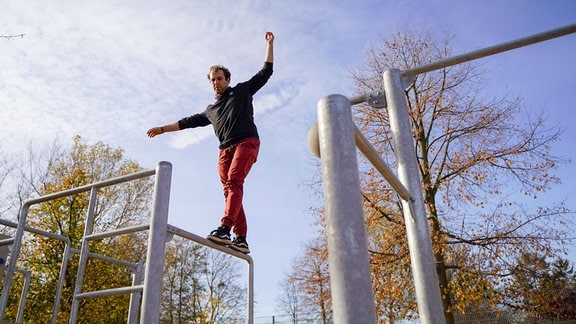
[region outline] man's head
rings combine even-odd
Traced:
[[[226,89],[229,85],[231,75],[229,70],[225,67],[221,65],[216,65],[211,67],[208,74],[208,78],[213,88],[214,92],[218,94],[222,94]]]

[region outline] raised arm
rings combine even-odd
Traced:
[[[266,32],[265,35],[266,47],[265,62],[273,63],[273,50],[274,34],[271,32]]]

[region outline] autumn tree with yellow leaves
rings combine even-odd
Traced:
[[[565,160],[552,154],[551,147],[560,137],[560,130],[547,125],[542,113],[525,106],[521,98],[506,96],[494,99],[481,91],[486,83],[480,63],[474,61],[418,75],[412,85],[405,90],[414,141],[413,151],[417,158],[428,219],[445,315],[448,323],[454,323],[454,314],[474,311],[475,307],[497,309],[506,300],[522,292],[514,289],[514,278],[511,274],[518,266],[519,255],[535,253],[546,258],[555,258],[564,254],[571,240],[569,229],[574,223],[574,214],[561,203],[551,206],[539,206],[538,196],[560,182],[553,172]],[[361,183],[369,245],[374,293],[378,318],[391,323],[401,319],[418,318],[404,223],[399,198],[378,172],[365,159],[360,158]],[[352,72],[358,94],[381,91],[383,87],[382,75],[387,68],[408,69],[434,62],[453,56],[450,37],[446,34],[439,36],[427,31],[402,30],[391,35],[369,50],[364,65]],[[363,104],[353,106],[354,121],[387,163],[395,170],[395,157],[389,118],[386,109],[378,109]]]
[[[242,322],[245,318],[247,288],[239,284],[241,267],[232,258],[177,237],[167,243],[162,290],[161,323],[199,323]],[[16,210],[28,199],[46,195],[141,171],[143,170],[136,162],[125,157],[122,149],[112,147],[100,142],[88,146],[80,136],[75,136],[71,147],[64,147],[56,142],[44,150],[30,149],[27,161],[17,161],[0,154],[0,166],[7,166],[0,174],[0,184],[5,183],[0,193],[0,198],[8,207],[0,211],[0,218],[16,220]],[[31,281],[24,311],[24,321],[28,323],[50,323],[56,302],[56,294],[64,249],[63,241],[26,231],[16,268],[31,271]],[[132,286],[133,272],[125,263],[139,264],[143,268],[146,261],[148,236],[146,231],[90,241],[88,250],[94,254],[123,261],[123,263],[114,263],[91,256],[88,261],[82,287],[82,292]],[[95,219],[92,232],[99,233],[149,222],[153,185],[153,178],[145,178],[99,189],[94,210]],[[27,227],[55,234],[68,239],[72,249],[79,251],[85,230],[88,207],[88,192],[57,199],[33,206],[28,211]],[[130,294],[81,300],[77,323],[126,323],[128,315]],[[78,253],[74,253],[68,261],[57,317],[57,323],[67,323],[72,305],[79,261]],[[23,283],[22,276],[17,274],[14,278],[4,321],[15,320]],[[10,229],[0,226],[0,232],[10,234]]]
[[[501,289],[511,285],[510,271],[520,253],[537,252],[547,257],[554,257],[565,251],[570,238],[567,225],[573,224],[573,215],[561,204],[549,207],[536,207],[538,195],[560,182],[553,172],[563,159],[552,154],[551,147],[559,139],[560,130],[547,125],[542,112],[531,113],[534,107],[526,108],[520,98],[490,98],[483,93],[484,73],[479,63],[473,61],[420,75],[405,92],[408,106],[425,203],[430,226],[438,275],[447,322],[452,322],[454,312],[463,312],[472,305],[500,305],[504,299],[515,292]],[[402,283],[409,282],[403,220],[398,199],[381,177],[375,175],[372,169],[366,165],[362,174],[368,229],[373,250],[372,261],[384,258],[383,262],[372,262],[388,270],[392,264],[399,269],[381,274],[381,267],[373,267],[376,276],[390,282],[384,288],[386,296]],[[368,52],[365,69],[360,69],[353,74],[360,93],[382,89],[382,75],[386,68],[407,69],[438,61],[453,56],[449,36],[437,37],[431,33],[406,30],[396,33]],[[354,111],[357,124],[384,158],[393,166],[395,160],[387,111],[359,104]],[[529,205],[520,203],[524,197],[535,198]]]
[[[111,147],[100,142],[90,145],[86,144],[80,136],[76,136],[70,148],[64,148],[56,143],[45,152],[31,151],[28,160],[19,168],[17,192],[12,196],[21,203],[28,199],[74,188],[143,170],[137,163],[124,157],[123,150]],[[56,299],[56,294],[61,265],[63,261],[64,242],[47,237],[27,232],[23,241],[18,267],[32,272],[29,293],[26,299],[24,317],[27,322],[45,323],[50,322]],[[144,179],[100,189],[94,211],[95,219],[93,233],[103,232],[140,223],[149,216],[153,185],[153,179]],[[32,206],[28,213],[27,226],[68,238],[71,248],[79,251],[85,228],[89,192],[56,199]],[[89,249],[93,253],[130,262],[144,262],[145,254],[146,234],[131,234],[91,242]],[[83,292],[131,285],[131,271],[124,267],[90,257],[86,270]],[[129,295],[81,300],[78,322],[91,323],[93,319],[105,317],[113,322],[127,320]],[[71,307],[78,268],[78,254],[73,254],[68,261],[57,321],[67,322]],[[19,296],[12,295],[5,319],[15,315]],[[15,280],[13,291],[18,291],[22,281]]]

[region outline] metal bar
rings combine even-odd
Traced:
[[[244,260],[248,262],[248,309],[247,311],[248,319],[247,323],[252,324],[254,319],[254,266],[253,259],[248,255],[218,244],[216,244],[209,240],[171,225],[168,225],[167,231],[181,237],[188,239],[197,243]]]
[[[127,268],[134,269],[137,267],[138,263],[122,260],[111,257],[98,254],[92,252],[88,252],[87,255],[91,258],[97,259],[108,262],[127,267]],[[72,253],[79,254],[81,253],[79,249],[75,249],[73,248],[69,251]]]
[[[88,240],[94,240],[101,239],[114,236],[126,234],[143,231],[147,230],[151,227],[150,226],[149,224],[141,224],[143,225],[138,225],[126,227],[118,229],[105,232],[98,233],[87,235],[86,238]]]
[[[133,286],[114,288],[102,290],[88,292],[77,294],[74,299],[85,299],[101,297],[116,295],[120,295],[130,293],[134,293],[141,292],[143,288],[142,284],[137,286]]]
[[[253,324],[254,320],[254,262],[253,264],[252,259],[251,257],[248,263],[248,293],[247,300],[248,304],[247,308],[247,313],[248,317],[247,322],[249,324]]]
[[[217,244],[205,238],[189,232],[179,228],[172,225],[168,225],[167,230],[171,233],[193,241],[197,243],[236,257],[244,260],[249,263],[253,263],[253,259],[248,255],[234,250],[225,246]]]
[[[14,274],[16,270],[16,262],[19,256],[20,252],[22,239],[24,234],[24,229],[26,221],[27,216],[27,212],[29,205],[25,204],[20,208],[18,222],[14,236],[14,242],[10,256],[10,261],[7,266],[6,273],[4,280],[4,284],[2,290],[2,294],[0,297],[0,323],[4,323],[4,315],[7,304],[12,282]]]
[[[449,58],[425,65],[405,70],[402,73],[402,77],[406,77],[411,78],[416,76],[416,75],[451,66],[492,55],[552,39],[568,35],[576,32],[576,24],[572,24],[566,26],[536,34],[522,38],[481,49]],[[372,93],[366,93],[350,98],[350,103],[353,105],[365,102],[381,94],[381,92],[376,92]]]
[[[69,318],[69,323],[72,324],[76,323],[79,307],[80,305],[77,296],[82,293],[82,289],[85,270],[88,261],[89,243],[85,236],[91,235],[94,224],[94,211],[97,201],[97,195],[98,191],[96,187],[92,186],[91,188],[88,208],[81,245],[78,268],[75,282],[74,297],[72,301],[71,310]]]
[[[44,196],[26,201],[25,204],[30,205],[36,204],[51,200],[57,199],[63,197],[85,192],[90,190],[93,188],[100,188],[122,183],[154,175],[156,170],[152,169],[138,172],[106,180],[63,191],[46,195]]]
[[[144,283],[142,311],[140,322],[143,324],[152,323],[158,323],[160,318],[160,307],[162,282],[165,254],[165,248],[167,236],[167,221],[168,217],[172,170],[172,164],[163,160],[157,166],[153,206],[150,226]]]
[[[14,242],[14,238],[8,238],[0,240],[0,246],[12,245]]]
[[[572,24],[567,26],[547,31],[511,41],[488,47],[460,55],[449,58],[422,66],[409,69],[402,72],[402,76],[413,76],[469,61],[488,56],[525,46],[563,36],[576,32],[576,24]]]
[[[364,136],[355,124],[354,127],[354,132],[356,145],[359,149],[364,155],[381,174],[401,198],[408,201],[413,201],[413,199],[408,191],[405,187],[382,159],[379,154],[375,149]]]
[[[445,321],[438,278],[435,269],[435,263],[422,190],[422,184],[416,157],[407,103],[402,84],[402,77],[400,71],[395,69],[386,70],[383,77],[385,91],[387,98],[391,131],[393,136],[398,167],[398,176],[411,194],[413,202],[403,200],[402,204],[406,228],[412,268],[420,319],[421,323],[444,323]]]
[[[53,313],[51,323],[56,324],[57,322],[57,316],[60,309],[59,305],[61,300],[63,288],[64,286],[66,273],[70,252],[71,247],[71,243],[67,237],[65,243],[65,244],[59,276],[58,284],[56,294]]]
[[[18,323],[23,323],[23,317],[26,301],[26,299],[28,292],[31,280],[31,271],[27,270],[16,270],[24,275],[24,284],[22,288],[16,319],[17,324]]]
[[[25,226],[24,229],[27,233],[28,232],[44,236],[50,238],[63,241],[65,242],[69,242],[68,238],[64,236],[50,232],[45,231],[27,226]],[[18,227],[18,224],[4,219],[0,219],[0,225],[16,228]]]
[[[359,104],[360,103],[367,102],[371,107],[376,108],[385,108],[387,104],[386,100],[385,95],[382,91],[375,91],[377,92],[365,93],[355,97],[350,98],[350,101],[351,105]]]
[[[366,236],[362,202],[360,192],[360,184],[350,100],[342,95],[332,95],[323,98],[317,103],[318,119],[318,130],[327,219],[327,233],[329,257],[329,266],[335,323],[376,323],[376,319],[369,263],[368,245]]]
[[[68,260],[71,247],[71,243],[67,237],[57,234],[33,228],[27,226],[23,226],[24,231],[47,237],[53,239],[62,241],[65,244],[64,249],[63,256],[57,289],[55,299],[55,305],[52,318],[51,323],[55,323],[59,307],[64,281],[67,265]],[[6,226],[12,227],[18,229],[19,224],[6,220],[0,218],[0,224]],[[4,285],[11,285],[12,276],[9,283],[6,277]],[[16,260],[13,255],[10,260]],[[24,271],[22,270],[15,270],[13,271]]]
[[[127,324],[133,324],[137,323],[142,293],[141,291],[131,293],[128,313],[128,317]],[[142,263],[138,263],[136,268],[132,275],[132,286],[142,285],[143,274],[142,273],[143,270]]]

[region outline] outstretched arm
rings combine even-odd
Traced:
[[[273,48],[274,34],[271,32],[266,32],[265,35],[266,47],[265,62],[273,63]]]
[[[181,129],[180,128],[178,122],[173,123],[169,124],[163,126],[150,128],[147,132],[147,136],[151,138],[164,133],[167,132],[177,131]]]

